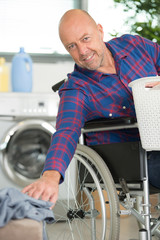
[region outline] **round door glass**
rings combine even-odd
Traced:
[[[34,179],[39,178],[43,169],[46,156],[51,140],[51,134],[48,133],[41,129],[37,129],[33,128],[35,129],[29,129],[21,131],[14,135],[13,136],[10,141],[7,148],[8,156],[8,162],[12,169],[19,174],[25,177],[30,179]]]

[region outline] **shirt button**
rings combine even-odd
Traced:
[[[109,117],[112,117],[112,113],[109,113]]]
[[[123,109],[126,109],[126,106],[123,106]]]

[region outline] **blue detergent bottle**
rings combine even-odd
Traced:
[[[15,92],[31,92],[32,90],[32,60],[30,56],[26,53],[25,52],[23,47],[21,47],[19,53],[14,56],[12,60],[11,73],[11,83],[12,91]]]

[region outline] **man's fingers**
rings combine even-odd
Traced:
[[[43,192],[43,188],[39,186],[39,183],[38,182],[36,183],[36,182],[29,185],[22,190],[23,193],[25,193],[31,197],[36,198],[34,199],[39,199]]]
[[[45,189],[43,188],[39,189],[38,187],[31,184],[31,185],[28,186],[22,190],[22,192],[27,194],[27,195],[36,199],[40,199],[45,201],[49,201],[53,203],[54,205],[55,203],[56,202],[58,197],[58,193],[56,193],[50,190],[50,188],[47,189],[46,187]]]
[[[41,195],[41,199],[45,201],[50,201],[51,193],[45,192],[44,191]]]
[[[22,193],[27,193],[32,187],[33,186],[29,185],[27,186],[22,189]]]
[[[59,182],[60,174],[55,171],[51,172],[50,170],[48,173],[49,174],[44,174],[42,178],[38,179],[36,182],[32,183],[23,189],[22,192],[27,194],[31,197],[35,198],[36,199],[40,199],[45,201],[49,201],[53,203],[54,205],[57,200],[58,196]]]
[[[41,196],[43,192],[43,190],[38,190],[35,188],[31,190],[28,192],[28,195],[36,199],[39,199]]]
[[[160,84],[160,81],[155,81],[157,82],[152,82],[146,83],[145,87],[148,88],[154,88],[152,87],[156,86]]]
[[[53,203],[54,204],[50,207],[53,208],[54,207],[58,197],[54,194],[54,195],[51,196],[49,201]]]

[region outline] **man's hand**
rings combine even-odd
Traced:
[[[49,201],[53,203],[53,206],[51,207],[54,207],[58,197],[59,183],[61,175],[60,174],[58,171],[51,170],[43,173],[43,176],[39,179],[26,187],[22,190],[23,193],[27,193],[30,196],[36,199],[40,199],[45,201]]]
[[[146,83],[145,87],[148,88],[152,88],[160,84],[160,81],[154,81],[156,82],[152,82]]]

